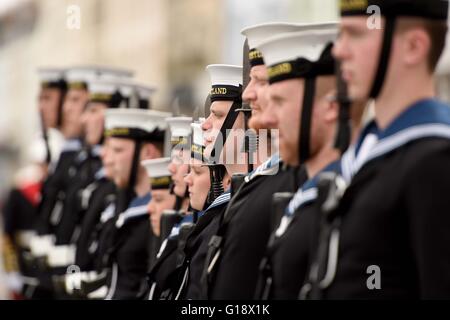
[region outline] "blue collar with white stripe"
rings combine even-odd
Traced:
[[[285,210],[285,216],[293,216],[296,211],[303,206],[312,202],[317,199],[318,194],[318,190],[317,185],[321,174],[325,172],[331,172],[340,173],[340,161],[334,161],[327,166],[322,170],[314,177],[305,182],[297,191],[289,203]]]
[[[275,237],[281,237],[285,233],[293,218],[296,211],[304,206],[313,202],[317,199],[318,195],[318,189],[317,185],[320,178],[320,175],[326,172],[331,172],[340,173],[340,161],[336,161],[331,163],[318,173],[314,178],[310,179],[301,186],[294,195],[288,205],[285,209],[284,214],[277,229],[275,231]]]
[[[225,204],[229,202],[231,197],[231,195],[230,190],[228,190],[216,198],[210,206],[205,210],[201,213],[202,215],[210,210],[214,208]],[[200,218],[200,214],[199,212],[199,216]]]
[[[104,223],[110,219],[114,217],[115,209],[115,205],[114,203],[110,203],[107,207],[101,214],[100,220],[102,224],[103,223]]]
[[[67,139],[64,143],[64,144],[61,151],[63,154],[63,152],[67,152],[80,151],[82,148],[82,143],[80,139]]]
[[[96,157],[100,157],[101,155],[102,145],[96,145],[92,147],[90,151],[91,156]]]
[[[182,226],[186,224],[190,224],[193,223],[193,216],[192,214],[188,214],[183,217],[181,221],[172,227],[170,234],[168,238],[173,238],[179,235],[179,232]]]
[[[352,178],[363,166],[371,161],[387,154],[413,141],[430,137],[450,139],[450,107],[434,99],[425,99],[414,104],[397,117],[386,129],[382,130],[378,129],[375,121],[370,122],[364,129],[361,134],[356,145],[351,147],[344,154],[342,158],[342,171],[344,179],[349,183]],[[359,156],[362,147],[369,139],[373,140],[369,149],[364,151],[364,156]]]
[[[379,132],[379,139],[381,140],[389,137],[401,131],[414,126],[434,124],[442,124],[450,126],[450,107],[443,103],[433,99],[425,99],[414,104],[393,121],[385,130]]]
[[[96,172],[94,176],[95,180],[97,180],[97,181],[102,179],[106,177],[106,175],[105,168],[103,167],[101,168]]]
[[[278,170],[282,161],[278,153],[276,153],[250,173],[245,177],[245,181],[248,182],[252,180],[254,178],[261,175],[265,175],[272,174],[276,173],[275,170]]]
[[[147,193],[147,194],[141,197],[137,197],[132,200],[127,210],[120,214],[116,222],[116,226],[117,228],[121,228],[127,221],[133,218],[139,217],[144,215],[148,215],[147,206],[151,199],[151,193]]]

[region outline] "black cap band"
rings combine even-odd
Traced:
[[[67,90],[67,82],[63,79],[59,79],[61,80],[53,81],[42,81],[41,84],[41,89],[51,88],[63,90]]]
[[[193,143],[191,146],[191,158],[199,160],[203,162],[205,162],[204,152],[205,148],[203,145],[201,145]]]
[[[176,137],[172,136],[174,137],[171,137],[171,141],[170,141],[172,148],[178,147],[179,148],[189,148],[190,144],[191,137],[190,136],[186,137],[187,136]]]
[[[258,49],[254,48],[250,50],[248,55],[249,59],[249,62],[252,68],[253,67],[259,65],[264,65],[264,61],[262,53],[258,50]]]
[[[235,87],[237,86],[225,85],[213,85],[210,94],[211,98],[211,102],[220,101],[241,101],[242,87],[243,86]]]
[[[88,90],[88,86],[86,82],[80,81],[76,81],[74,82],[69,82],[68,87],[69,89],[80,90]]]
[[[102,103],[106,104],[108,108],[119,108],[120,105],[124,98],[119,91],[117,91],[112,94],[94,93],[90,94],[90,102],[94,102]]]
[[[312,62],[304,58],[300,58],[296,60],[279,63],[268,68],[269,83],[273,83],[286,80],[298,78],[312,78],[325,75],[333,75],[335,71],[335,61],[331,54],[332,43],[329,43],[324,50],[317,62]]]
[[[380,10],[381,15],[386,16],[404,16],[419,17],[436,20],[447,20],[448,8],[448,0],[340,0],[340,8],[341,16],[369,15],[373,15],[374,11],[368,10],[370,6],[377,6]]]
[[[160,177],[152,177],[150,178],[150,182],[152,190],[165,189],[169,189],[171,185],[172,181],[171,177],[169,176],[162,176]]]
[[[104,135],[105,137],[109,137],[124,138],[139,141],[157,141],[161,142],[164,141],[164,131],[157,129],[150,133],[144,130],[137,128],[113,128],[111,129],[106,129]]]

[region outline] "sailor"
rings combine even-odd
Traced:
[[[309,297],[319,299],[362,299],[449,298],[450,278],[448,272],[450,252],[446,244],[449,240],[448,198],[444,192],[449,188],[450,174],[448,164],[450,157],[450,111],[448,106],[437,101],[434,96],[433,75],[445,43],[448,1],[376,1],[381,11],[380,21],[385,28],[367,28],[367,7],[376,3],[371,1],[366,2],[342,1],[340,5],[342,18],[339,37],[333,51],[342,66],[343,78],[347,81],[350,98],[356,101],[375,99],[375,119],[364,128],[356,144],[341,160],[342,180],[341,197],[333,206],[322,208],[323,218],[316,239],[320,239],[315,258],[311,266],[308,284],[312,289]]]
[[[33,287],[33,277],[35,277],[35,272],[30,251],[30,242],[35,233],[33,228],[36,217],[43,182],[46,176],[47,158],[47,148],[44,140],[40,135],[35,140],[31,142],[24,153],[28,162],[25,166],[21,167],[14,175],[14,184],[8,195],[2,208],[3,227],[2,230],[2,245],[5,287],[9,290],[10,296],[14,299],[25,299],[30,297],[29,287]]]
[[[64,139],[60,131],[62,124],[63,105],[67,91],[67,83],[64,77],[65,69],[57,68],[40,68],[38,71],[41,86],[39,94],[39,112],[41,120],[42,135],[46,144],[47,151],[46,156],[46,162],[50,165],[54,166],[59,157],[60,152],[63,144]]]
[[[249,122],[249,127],[257,131],[259,138],[258,155],[254,164],[257,168],[247,176],[239,189],[233,192],[234,196],[223,218],[218,232],[210,242],[207,266],[204,270],[204,287],[209,299],[253,299],[258,276],[258,268],[265,251],[265,246],[269,238],[271,227],[271,200],[273,192],[294,192],[296,182],[292,170],[279,170],[282,166],[278,155],[271,152],[275,147],[276,143],[272,143],[272,137],[266,134],[266,142],[263,143],[262,130],[277,129],[272,120],[261,123],[263,114],[268,104],[267,98],[268,80],[267,70],[264,64],[263,56],[256,48],[256,44],[266,37],[281,32],[288,32],[296,30],[299,26],[291,24],[265,24],[242,30],[247,39],[249,47],[250,80],[242,95],[244,101],[250,104],[252,112]],[[306,179],[304,171],[299,173],[300,182]]]
[[[34,137],[33,141],[25,152],[25,158],[31,162],[19,170],[16,175],[14,188],[11,190],[3,210],[5,225],[4,252],[8,252],[8,256],[12,261],[5,260],[6,269],[10,271],[7,276],[15,280],[10,282],[15,284],[13,292],[17,293],[29,299],[33,285],[28,286],[28,279],[32,282],[35,271],[34,259],[30,252],[30,241],[36,234],[35,227],[42,190],[47,188],[49,171],[51,172],[59,156],[64,139],[59,130],[61,125],[62,106],[67,89],[67,84],[64,78],[64,69],[58,68],[39,68],[38,73],[40,87],[38,99],[38,110],[41,122],[41,132],[38,137]],[[17,276],[20,271],[21,277]]]
[[[190,203],[191,208],[198,212],[198,221],[188,236],[184,249],[184,262],[177,275],[177,280],[182,282],[176,284],[172,299],[201,299],[203,298],[200,286],[200,281],[202,266],[205,260],[209,238],[216,232],[221,214],[223,213],[230,198],[230,192],[225,192],[215,198],[211,197],[213,183],[211,177],[211,167],[207,165],[208,162],[204,155],[206,146],[201,122],[192,124],[193,132],[193,139],[189,173],[185,178],[188,187]],[[230,178],[224,166],[221,169],[223,173],[221,183],[222,190],[228,190],[230,185]]]
[[[156,299],[160,294],[160,288],[167,288],[168,285],[164,282],[175,269],[177,255],[175,253],[178,246],[177,236],[172,232],[169,236],[161,234],[162,221],[161,220],[162,215],[165,214],[167,219],[169,214],[174,216],[176,213],[173,208],[176,202],[176,196],[169,191],[172,184],[171,175],[168,169],[171,159],[169,158],[160,158],[162,159],[146,160],[141,164],[145,167],[150,178],[150,182],[152,187],[152,199],[148,205],[148,211],[153,234],[161,238],[161,246],[158,251],[155,262],[150,267],[150,272],[148,284],[149,286],[145,293],[145,298]],[[164,211],[171,209],[168,213]]]
[[[147,205],[151,198],[149,180],[144,169],[140,164],[143,160],[161,158],[163,151],[164,134],[166,126],[164,119],[168,117],[167,113],[151,110],[137,109],[106,110],[106,136],[110,138],[110,144],[114,165],[114,182],[118,190],[115,210],[117,214],[114,220],[114,226],[112,238],[112,247],[107,248],[106,254],[102,259],[105,267],[109,269],[107,284],[98,290],[97,294],[104,293],[107,288],[106,299],[136,299],[145,284],[145,278],[148,268],[150,238],[153,236],[148,221]]]
[[[231,182],[231,176],[247,172],[247,166],[245,156],[243,152],[245,119],[242,109],[242,67],[230,65],[210,65],[206,68],[211,79],[210,106],[210,113],[201,126],[204,133],[204,155],[207,160],[210,173],[211,190],[204,206],[202,215],[186,242],[185,255],[186,275],[183,289],[182,298],[191,299],[206,299],[206,293],[202,287],[203,271],[208,250],[208,243],[210,239],[217,231],[218,223],[225,209],[230,197],[229,186]],[[196,172],[191,172],[186,181],[189,181],[189,176],[193,177]],[[192,171],[199,169],[191,167]],[[238,143],[234,144],[237,136]],[[193,209],[199,210],[197,206]]]
[[[35,268],[40,270],[41,274],[37,290],[32,294],[36,297],[50,297],[53,293],[53,285],[51,279],[51,273],[48,268],[47,255],[50,250],[55,243],[54,226],[58,223],[61,216],[66,189],[75,175],[74,169],[70,170],[72,168],[78,153],[82,151],[81,128],[81,114],[84,107],[88,100],[87,81],[89,77],[95,75],[95,71],[91,68],[83,67],[74,67],[66,70],[65,74],[65,78],[67,82],[67,92],[65,96],[63,104],[58,117],[61,124],[61,133],[63,134],[65,141],[59,157],[55,165],[50,167],[50,173],[44,185],[42,192],[42,197],[39,207],[38,218],[36,222],[36,226],[37,236],[33,237],[31,244],[31,251],[35,259]]]
[[[160,221],[163,211],[175,207],[176,197],[170,193],[171,179],[170,173],[168,170],[168,166],[170,162],[170,158],[157,158],[159,159],[146,160],[141,163],[145,168],[150,179],[150,183],[152,192],[152,198],[148,205],[148,212],[150,216],[150,221],[153,234],[159,237],[161,232]]]
[[[185,212],[188,210],[189,202],[187,188],[187,186],[184,181],[184,176],[188,173],[189,167],[189,162],[191,130],[190,126],[193,121],[192,117],[172,117],[166,119],[168,125],[171,133],[171,143],[172,147],[171,156],[171,161],[168,167],[171,174],[171,179],[172,183],[171,187],[171,191],[177,198],[177,203],[173,210],[181,210]]]
[[[171,135],[172,155],[167,168],[169,170],[171,183],[170,188],[170,192],[176,196],[176,203],[172,210],[164,210],[160,219],[160,232],[161,246],[157,253],[155,263],[150,265],[148,277],[148,290],[143,297],[151,300],[160,299],[169,299],[173,289],[176,285],[176,275],[178,257],[182,254],[181,249],[185,239],[179,239],[180,229],[186,229],[192,226],[193,220],[192,210],[189,204],[189,196],[187,186],[184,180],[189,171],[190,150],[191,142],[191,130],[192,117],[172,117],[166,119]],[[181,232],[183,238],[187,232]]]
[[[70,246],[75,248],[75,261],[69,263],[77,266],[81,272],[89,272],[95,270],[95,258],[98,247],[99,226],[101,214],[115,201],[115,187],[111,180],[111,172],[106,176],[105,167],[105,159],[108,152],[107,147],[104,143],[104,114],[107,109],[113,109],[121,107],[127,107],[126,101],[127,97],[120,92],[120,88],[126,83],[132,84],[132,80],[125,80],[121,76],[114,80],[92,79],[89,83],[89,93],[90,97],[82,116],[86,144],[90,147],[92,162],[99,160],[97,156],[103,153],[101,166],[90,175],[86,174],[88,184],[79,188],[74,196],[72,215],[65,215],[66,219],[62,221],[59,229],[66,237],[71,234],[70,241]],[[84,295],[79,291],[73,291],[74,284],[73,277],[64,275],[64,281],[65,291],[79,295]],[[155,91],[150,86],[146,91]],[[85,163],[82,168],[89,167]],[[81,275],[85,278],[85,274]]]
[[[303,25],[302,31],[282,34],[270,38],[257,46],[264,56],[269,76],[269,106],[264,116],[270,116],[280,129],[280,155],[286,164],[292,167],[304,166],[309,177],[313,177],[326,166],[338,159],[339,153],[334,146],[334,140],[339,112],[338,104],[332,99],[336,94],[335,63],[331,54],[332,44],[337,35],[337,23]],[[256,299],[296,299],[307,272],[307,259],[303,256],[309,251],[308,234],[313,228],[314,214],[305,214],[297,198],[303,195],[301,205],[312,202],[318,191],[311,186],[313,182],[309,181],[299,188],[304,193],[296,193],[279,224],[270,237],[265,258],[261,266],[261,282],[257,288]]]

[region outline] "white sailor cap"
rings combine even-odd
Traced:
[[[210,94],[211,98],[211,102],[219,100],[232,101],[241,99],[242,90],[243,76],[243,69],[241,66],[220,64],[207,65],[206,69],[209,74],[211,83],[211,90]]]
[[[186,146],[189,144],[189,138],[192,132],[191,124],[193,120],[192,117],[172,117],[165,119],[169,127],[171,135],[171,146],[181,145]]]
[[[166,121],[170,129],[171,135],[173,137],[187,137],[191,135],[191,125],[193,120],[192,117],[170,117],[166,119]]]
[[[105,114],[105,136],[110,137],[119,137],[137,140],[164,141],[164,132],[167,126],[165,120],[170,114],[160,111],[140,109],[108,109]]]
[[[89,86],[90,100],[92,101],[103,102],[108,104],[112,107],[114,107],[144,109],[148,109],[150,105],[150,95],[157,90],[154,87],[148,86],[134,82],[131,80],[125,80],[120,78],[116,79],[101,79],[97,78],[89,81]],[[115,101],[111,101],[112,98]]]
[[[151,104],[151,100],[150,99],[152,95],[156,92],[156,87],[148,85],[141,84],[131,80],[121,81],[119,88],[121,95],[125,98],[124,103],[126,102],[126,105],[122,107],[133,108],[137,108],[146,109],[150,108]]]
[[[298,23],[276,22],[271,22],[259,24],[247,27],[241,30],[241,34],[245,36],[248,40],[249,48],[252,49],[257,48],[260,43],[274,36],[284,33],[296,32],[310,30],[321,30],[328,29],[337,28],[339,22],[335,21],[329,21],[331,22],[315,23]]]
[[[164,158],[160,158],[147,160],[142,161],[141,164],[146,170],[148,176],[149,176],[152,189],[169,189],[171,182],[171,174],[168,169],[168,165],[170,164],[171,159],[168,157]]]
[[[197,159],[202,161],[205,159],[204,155],[205,145],[204,132],[202,128],[202,122],[196,122],[191,124],[192,131],[191,158]]]
[[[306,23],[300,23],[272,22],[259,24],[244,28],[241,32],[247,39],[250,50],[249,55],[249,61],[252,66],[260,65],[264,64],[263,54],[257,49],[258,45],[270,38],[279,34],[311,30],[321,30],[333,28],[337,28],[339,22],[333,21],[330,22],[316,23],[304,24]]]
[[[98,79],[91,79],[88,83],[89,89],[90,101],[95,102],[101,102],[109,104],[112,101],[113,95],[117,93],[119,88],[119,84],[117,81]]]
[[[131,71],[122,69],[94,66],[76,66],[68,69],[66,73],[66,79],[69,84],[69,88],[78,89],[87,89],[88,83],[96,79],[108,80],[112,80],[125,79],[132,77],[133,73]]]
[[[221,64],[211,64],[206,67],[210,77],[211,86],[222,85],[232,86],[239,87],[242,83],[242,66],[231,65]]]
[[[146,85],[129,80],[130,81],[122,81],[120,84],[120,91],[122,95],[126,97],[130,97],[131,96],[133,92],[137,92],[140,98],[142,99],[146,99],[150,98],[152,94],[156,91],[156,87],[154,86]]]
[[[301,78],[309,76],[314,76],[322,74],[334,74],[334,63],[328,66],[327,70],[321,70],[313,64],[317,62],[324,56],[324,50],[328,49],[326,53],[328,61],[334,61],[331,56],[331,45],[337,37],[337,29],[333,28],[332,29],[305,31],[281,34],[270,38],[260,44],[258,48],[263,54],[265,62],[268,67],[269,82],[274,82],[294,78]],[[323,64],[320,68],[324,68]]]
[[[40,82],[43,84],[57,83],[58,82],[62,79],[64,79],[65,69],[61,68],[39,68],[37,71]]]

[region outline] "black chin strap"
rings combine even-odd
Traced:
[[[104,134],[105,130],[104,128],[104,124],[102,124],[103,128],[101,132],[102,132],[100,138],[98,142],[99,145],[103,145],[105,140],[105,136]]]
[[[176,195],[176,199],[175,203],[174,208],[175,211],[179,211],[181,208],[184,198],[181,197]]]
[[[128,203],[134,198],[135,194],[134,188],[135,188],[137,181],[137,176],[139,167],[140,153],[142,144],[142,140],[135,140],[135,147],[132,162],[131,171],[130,169],[129,183],[127,189]]]
[[[43,117],[43,115],[41,112],[41,118],[42,134],[44,141],[46,152],[46,157],[45,161],[47,165],[49,165],[51,161],[51,152],[48,139],[47,129],[46,129]]]
[[[339,105],[339,115],[337,132],[336,134],[334,147],[339,150],[342,155],[347,149],[350,143],[351,134],[350,119],[350,115],[351,101],[348,96],[347,88],[347,84],[343,79],[339,68],[337,68],[337,101]]]
[[[256,150],[255,144],[254,142],[256,138],[256,134],[253,130],[249,130],[249,128],[248,124],[251,114],[249,111],[244,111],[245,123],[245,132],[246,132],[244,145],[244,149],[247,155],[247,165],[248,169],[247,169],[249,173],[253,171],[254,167],[253,163],[254,161],[253,155]]]
[[[389,60],[391,52],[392,42],[396,21],[395,17],[390,17],[386,17],[385,28],[383,37],[383,41],[380,54],[377,72],[370,92],[370,98],[377,98],[380,93],[382,89],[385,78],[389,64]]]
[[[225,174],[225,167],[219,163],[219,158],[222,151],[231,128],[232,128],[239,114],[238,110],[241,106],[241,101],[234,101],[226,117],[218,135],[212,151],[211,156],[208,161],[209,165],[210,175],[211,187],[208,193],[207,199],[205,203],[204,209],[208,209],[208,206],[212,204],[214,200],[224,192],[223,183],[223,178]],[[219,137],[223,137],[223,139],[219,139]]]
[[[57,128],[61,129],[63,122],[63,108],[64,102],[67,92],[67,90],[63,89],[60,90],[61,93],[58,105],[57,122]]]
[[[315,92],[315,77],[305,78],[304,92],[302,108],[301,115],[301,123],[299,133],[299,165],[303,164],[310,156],[310,145],[311,123],[312,111],[313,107]]]
[[[299,157],[299,165],[303,164],[310,158],[311,128],[312,114],[314,103],[316,87],[316,81],[317,77],[331,75],[335,74],[335,61],[331,53],[333,46],[330,42],[324,49],[318,61],[316,62],[311,62],[300,57],[295,63],[296,65],[296,71],[300,78],[304,78],[304,93],[302,106],[299,136],[299,151],[298,149]]]
[[[213,164],[215,165],[209,165],[210,175],[211,187],[208,193],[207,199],[205,203],[204,210],[208,208],[214,201],[217,197],[224,193],[223,183],[223,179],[225,174],[225,169],[223,165],[219,165]]]
[[[211,157],[212,163],[218,163],[220,155],[223,149],[226,142],[228,136],[240,112],[236,110],[241,107],[241,101],[233,101],[233,102],[221,128],[219,134],[216,139],[213,149],[211,152]],[[220,136],[223,139],[219,139]]]

